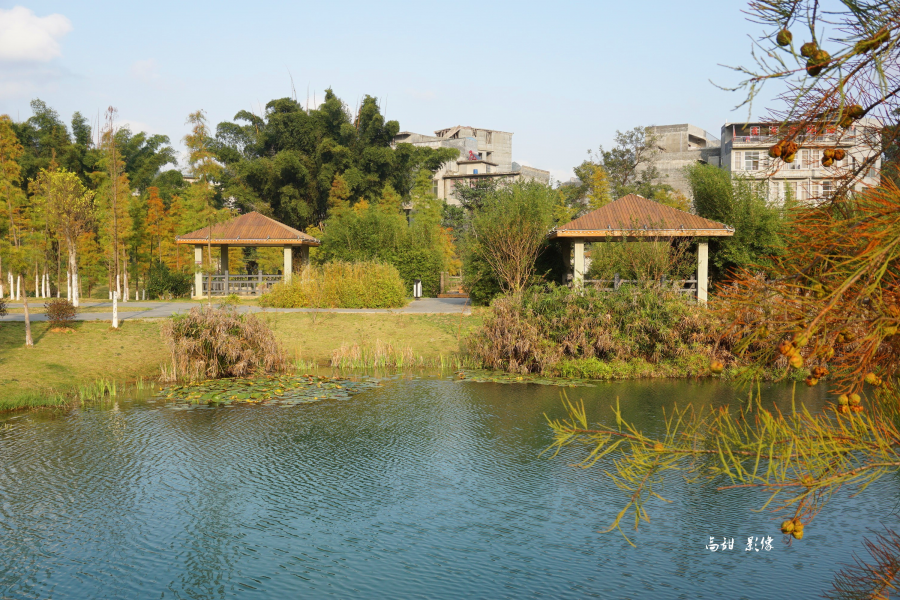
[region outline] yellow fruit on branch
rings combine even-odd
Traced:
[[[833,155],[834,160],[839,161],[843,160],[845,158],[846,154],[844,150],[839,148],[838,148],[834,150],[834,157]]]
[[[823,158],[829,158],[833,159],[835,156],[835,149],[829,148],[827,148],[823,150]]]
[[[713,360],[710,364],[710,371],[715,374],[719,374],[723,372],[724,368],[724,364],[718,360]]]
[[[797,369],[802,368],[804,361],[802,356],[798,353],[791,356],[790,361],[789,360],[791,366]]]
[[[818,379],[812,376],[808,376],[805,380],[805,384],[810,387],[817,385],[818,381]]]
[[[850,394],[848,399],[850,407],[851,406],[859,406],[861,402],[861,398],[858,393],[853,393],[851,394]]]
[[[778,345],[777,349],[780,354],[786,356],[790,356],[794,354],[795,350],[794,346],[790,342],[784,341]]]
[[[794,529],[794,522],[791,520],[784,520],[781,525],[781,529],[782,533],[786,534],[790,534]]]
[[[801,50],[800,55],[806,58],[811,58],[819,48],[815,42],[807,42],[801,46]]]
[[[865,377],[865,382],[873,386],[877,386],[881,384],[881,378],[873,372],[868,372]]]
[[[790,31],[786,29],[782,29],[776,36],[776,42],[779,46],[784,47],[789,46],[792,40],[792,35]]]
[[[841,394],[838,398],[839,405],[843,406],[847,406],[849,403],[849,396],[845,394]]]
[[[857,120],[863,117],[865,113],[865,111],[862,106],[858,104],[854,104],[847,108],[847,115],[851,117],[852,119]]]

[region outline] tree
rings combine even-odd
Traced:
[[[486,196],[480,209],[474,211],[471,221],[471,245],[477,256],[486,262],[499,280],[504,290],[511,293],[519,293],[530,284],[535,273],[535,263],[553,221],[555,195],[551,187],[535,182],[515,182],[499,188]]]
[[[94,218],[94,194],[86,188],[76,174],[58,168],[55,172],[43,171],[38,176],[38,188],[42,196],[48,224],[52,230],[61,233],[65,240],[68,253],[68,271],[71,277],[72,303],[75,307],[79,307],[79,274],[77,256],[78,245],[80,238],[88,229]]]
[[[713,280],[723,281],[742,270],[768,270],[772,265],[770,257],[781,253],[785,248],[784,235],[788,226],[786,215],[795,204],[789,197],[780,207],[767,199],[767,182],[732,177],[728,171],[710,165],[696,164],[686,168],[685,173],[693,195],[697,215],[731,226],[735,229],[733,236],[724,238],[711,238],[709,242]]]
[[[660,177],[656,164],[660,150],[658,146],[659,138],[649,127],[638,126],[631,130],[623,132],[617,130],[614,138],[615,146],[609,150],[605,150],[600,145],[597,155],[593,158],[594,162],[602,167],[607,177],[614,198],[619,198],[630,193],[635,193],[652,199],[658,190],[671,190],[670,186],[657,183]]]
[[[677,469],[715,481],[721,490],[740,488],[760,490],[768,498],[763,507],[785,514],[782,530],[798,540],[836,491],[847,485],[863,492],[873,481],[900,470],[900,393],[896,378],[900,360],[900,244],[900,189],[888,178],[875,188],[858,190],[860,175],[877,164],[875,155],[846,170],[838,180],[836,193],[790,212],[783,255],[773,257],[769,279],[748,271],[739,272],[717,301],[725,330],[710,367],[720,371],[730,350],[755,364],[749,376],[768,366],[808,373],[807,385],[818,385],[824,376],[838,399],[820,414],[800,408],[787,415],[764,409],[760,398],[737,415],[724,411],[701,414],[689,408],[674,409],[667,416],[667,434],[650,440],[617,415],[615,426],[590,425],[581,405],[569,404],[569,418],[553,422],[557,446],[588,443],[587,467],[608,456],[616,458],[608,473],[627,494],[626,504],[610,527],[617,530],[630,510],[638,521],[648,516],[648,501],[660,494],[665,474]],[[798,136],[810,128],[839,138],[852,132],[894,141],[890,130],[857,120],[867,115],[887,124],[899,106],[900,74],[894,67],[900,60],[898,8],[896,2],[860,1],[840,3],[824,11],[816,0],[773,0],[749,4],[750,18],[765,28],[758,41],[763,51],[755,69],[737,68],[746,78],[736,89],[745,90],[749,104],[767,81],[782,80],[786,89],[767,119],[793,125],[777,146],[806,141]],[[832,592],[843,597],[884,597],[898,576],[898,546],[884,538],[870,546],[872,558],[838,574]],[[826,40],[813,37],[822,31],[841,31]]]

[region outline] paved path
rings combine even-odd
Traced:
[[[239,312],[270,312],[287,313],[298,312],[302,313],[325,312],[331,313],[392,314],[448,314],[471,313],[471,307],[468,299],[452,298],[425,298],[408,303],[407,307],[395,309],[285,309],[263,308],[256,306],[237,306]],[[199,303],[138,301],[126,303],[120,302],[118,306],[118,316],[120,321],[132,319],[161,318],[187,312]],[[83,307],[100,308],[109,308],[109,312],[79,312],[75,320],[86,321],[112,321],[112,302],[103,302],[82,302]],[[42,303],[38,298],[34,303],[29,303],[32,321],[45,321]],[[0,318],[0,322],[7,321],[24,321],[24,313],[14,313]],[[10,303],[9,308],[21,308],[21,303]]]

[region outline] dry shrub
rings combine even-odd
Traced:
[[[640,359],[652,364],[709,353],[715,340],[715,323],[707,309],[680,295],[649,288],[630,286],[615,292],[604,292],[591,288],[576,290],[563,287],[531,288],[520,295],[509,295],[496,300],[482,326],[467,340],[469,353],[487,368],[517,373],[538,373],[552,376],[560,363],[582,359],[598,359],[604,361],[625,361]]]
[[[50,300],[44,304],[46,318],[53,329],[63,330],[69,327],[75,318],[77,310],[71,301],[59,298]]]
[[[271,291],[260,298],[260,305],[281,308],[395,308],[404,306],[406,299],[406,288],[395,266],[374,262],[332,262],[316,267],[310,266],[294,276],[289,284],[276,284]]]
[[[268,326],[253,314],[239,314],[232,306],[216,307],[195,307],[187,315],[177,315],[165,322],[162,328],[162,335],[172,355],[172,371],[166,371],[166,377],[171,380],[178,379],[196,380],[209,378],[238,377],[283,371],[289,367],[288,358]]]

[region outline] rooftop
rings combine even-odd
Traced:
[[[623,197],[557,228],[550,234],[550,238],[576,238],[581,237],[592,238],[625,236],[630,237],[648,236],[671,237],[716,236],[733,236],[734,229],[726,225],[664,205],[635,194],[629,194]]]
[[[207,227],[176,237],[176,244],[197,244],[249,246],[318,246],[320,241],[307,234],[254,211],[242,215],[223,223],[214,224],[211,229]]]

